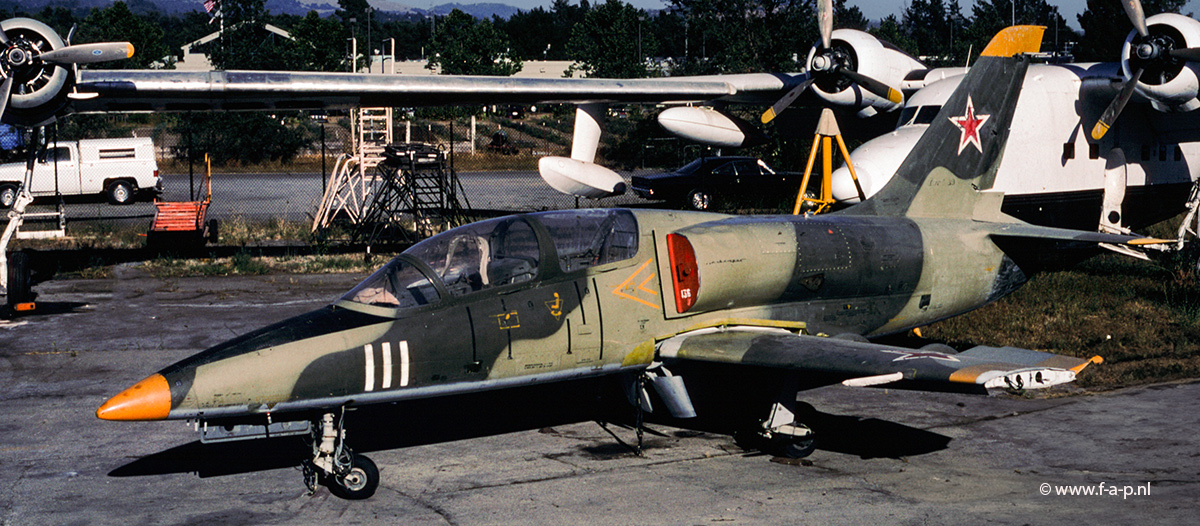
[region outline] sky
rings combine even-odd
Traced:
[[[907,0],[848,0],[847,4],[857,6],[869,20],[878,20],[895,13],[898,17],[907,4]],[[1057,5],[1061,14],[1071,27],[1079,29],[1076,16],[1086,8],[1086,0],[1047,0],[1052,5]],[[538,6],[549,7],[553,0],[481,0],[507,4],[523,9],[531,9]],[[646,9],[661,9],[667,6],[669,2],[661,0],[623,0],[639,8]],[[1200,13],[1200,0],[1189,0],[1181,12]],[[976,2],[972,0],[958,0],[965,14],[969,15],[971,7]],[[455,0],[462,3],[471,3],[475,0]],[[1115,2],[1119,0],[1109,0]]]

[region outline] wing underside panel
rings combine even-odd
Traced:
[[[970,384],[993,388],[1036,389],[1073,381],[1077,373],[1089,364],[1099,362],[1100,358],[1083,359],[1018,348],[980,346],[958,353],[944,347],[936,349],[912,349],[859,341],[795,334],[782,330],[751,328],[727,328],[696,331],[664,340],[659,347],[659,359],[751,365],[844,376],[846,386],[877,385],[899,381]]]

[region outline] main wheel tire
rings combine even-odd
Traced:
[[[349,471],[345,476],[332,478],[329,485],[330,491],[340,498],[351,500],[362,500],[373,496],[378,487],[379,481],[379,471],[374,462],[362,455],[355,455]]]
[[[785,458],[794,459],[804,458],[809,456],[816,450],[816,438],[811,435],[805,438],[777,438],[769,442],[770,451],[767,451],[776,456]]]
[[[108,199],[111,204],[118,205],[125,205],[131,203],[134,197],[134,191],[132,185],[126,181],[115,181],[110,183],[107,189]]]
[[[12,207],[15,202],[17,195],[17,187],[9,184],[0,185],[0,209],[7,209]]]
[[[700,211],[704,211],[710,208],[712,199],[711,194],[702,189],[694,189],[687,194],[685,201],[685,205],[690,209]]]

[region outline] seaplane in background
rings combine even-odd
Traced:
[[[1200,22],[1186,16],[1166,13],[1145,18],[1138,0],[1123,2],[1134,28],[1125,40],[1119,62],[1086,64],[1032,64],[1016,112],[1008,148],[1020,154],[1006,156],[998,168],[994,191],[1005,194],[1004,212],[1035,224],[1066,228],[1124,232],[1145,227],[1189,211],[1189,218],[1181,225],[1176,246],[1181,246],[1190,224],[1200,202],[1197,180],[1200,175],[1200,123],[1192,112],[1199,107]],[[931,70],[923,87],[908,98],[895,131],[864,143],[850,155],[859,183],[868,198],[885,185],[911,151],[962,78],[966,68]],[[860,196],[846,165],[832,175],[833,198],[848,205],[860,201]]]

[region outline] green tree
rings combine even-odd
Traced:
[[[274,70],[289,70],[299,68],[292,43],[287,38],[266,29],[269,17],[264,5],[264,0],[222,0],[221,5],[224,30],[219,39],[207,44],[209,60],[215,68],[224,70],[245,69]]]
[[[175,157],[201,162],[205,153],[209,154],[213,164],[224,165],[234,162],[253,164],[269,161],[287,162],[293,159],[301,149],[310,143],[312,135],[307,128],[309,124],[303,116],[279,117],[260,112],[232,113],[205,112],[175,116],[170,130],[180,136],[180,142],[172,148]]]
[[[291,44],[290,63],[296,69],[310,71],[343,71],[348,63],[344,52],[345,30],[341,24],[331,19],[321,17],[314,10],[310,12],[292,26],[289,32],[295,40]]]
[[[869,25],[868,21],[857,6],[846,6],[846,0],[834,0],[834,16],[835,28],[845,28],[863,30],[867,30]]]
[[[949,44],[950,28],[945,4],[943,0],[913,0],[903,12],[903,26],[909,38],[916,44],[918,56],[928,57],[924,60],[930,65],[948,65],[953,62],[949,56],[950,48]]]
[[[1107,0],[1087,0],[1087,8],[1077,18],[1083,33],[1073,51],[1077,61],[1112,61],[1118,59],[1124,40],[1133,27],[1123,9],[1118,3]],[[1147,17],[1164,12],[1178,13],[1186,0],[1142,0],[1142,6]]]
[[[571,70],[581,70],[589,77],[606,78],[637,78],[650,76],[645,57],[654,55],[657,44],[652,33],[644,25],[646,13],[618,0],[609,0],[586,14],[582,22],[573,28],[571,37],[567,44],[567,53],[577,61]]]
[[[122,61],[106,62],[98,66],[107,69],[144,69],[152,67],[173,67],[173,60],[169,59],[170,51],[163,42],[163,30],[132,13],[124,2],[119,1],[102,10],[95,9],[84,19],[74,39],[74,43],[102,42],[107,41],[129,41],[134,45],[135,53],[133,57]]]
[[[588,0],[583,0],[577,5],[572,5],[566,0],[554,0],[549,10],[539,6],[529,11],[522,11],[512,16],[506,21],[498,18],[493,20],[493,24],[499,29],[508,34],[512,45],[512,54],[525,60],[568,60],[566,45],[570,38],[573,27],[583,20],[590,7]]]
[[[682,13],[687,21],[689,42],[689,59],[685,67],[676,69],[694,73],[729,73],[759,71],[791,71],[797,69],[809,49],[818,38],[816,26],[815,4],[814,0],[672,0],[673,7]],[[835,23],[837,15],[835,3]]]
[[[888,15],[876,27],[869,30],[870,33],[880,40],[890,43],[911,56],[916,56],[918,52],[916,44],[904,31],[900,22],[895,15]]]
[[[439,20],[430,48],[433,56],[429,59],[428,68],[440,67],[443,74],[460,75],[477,75],[508,76],[520,71],[522,67],[522,61],[510,54],[507,36],[495,28],[490,21],[480,21],[456,8],[447,16]]]
[[[380,33],[385,39],[390,38],[395,39],[395,49],[397,60],[412,59],[424,59],[431,40],[432,30],[430,19],[420,15],[410,14],[386,20],[381,23]]]
[[[973,53],[977,55],[998,32],[1013,23],[1013,4],[1011,0],[977,0],[972,8],[973,18],[967,37],[974,49]],[[1076,40],[1076,35],[1066,24],[1065,20],[1059,15],[1057,7],[1049,5],[1045,0],[1023,0],[1016,4],[1015,20],[1017,24],[1041,25],[1047,27],[1042,46],[1043,51],[1053,51],[1055,46],[1055,28],[1057,27],[1058,39],[1063,42]]]

